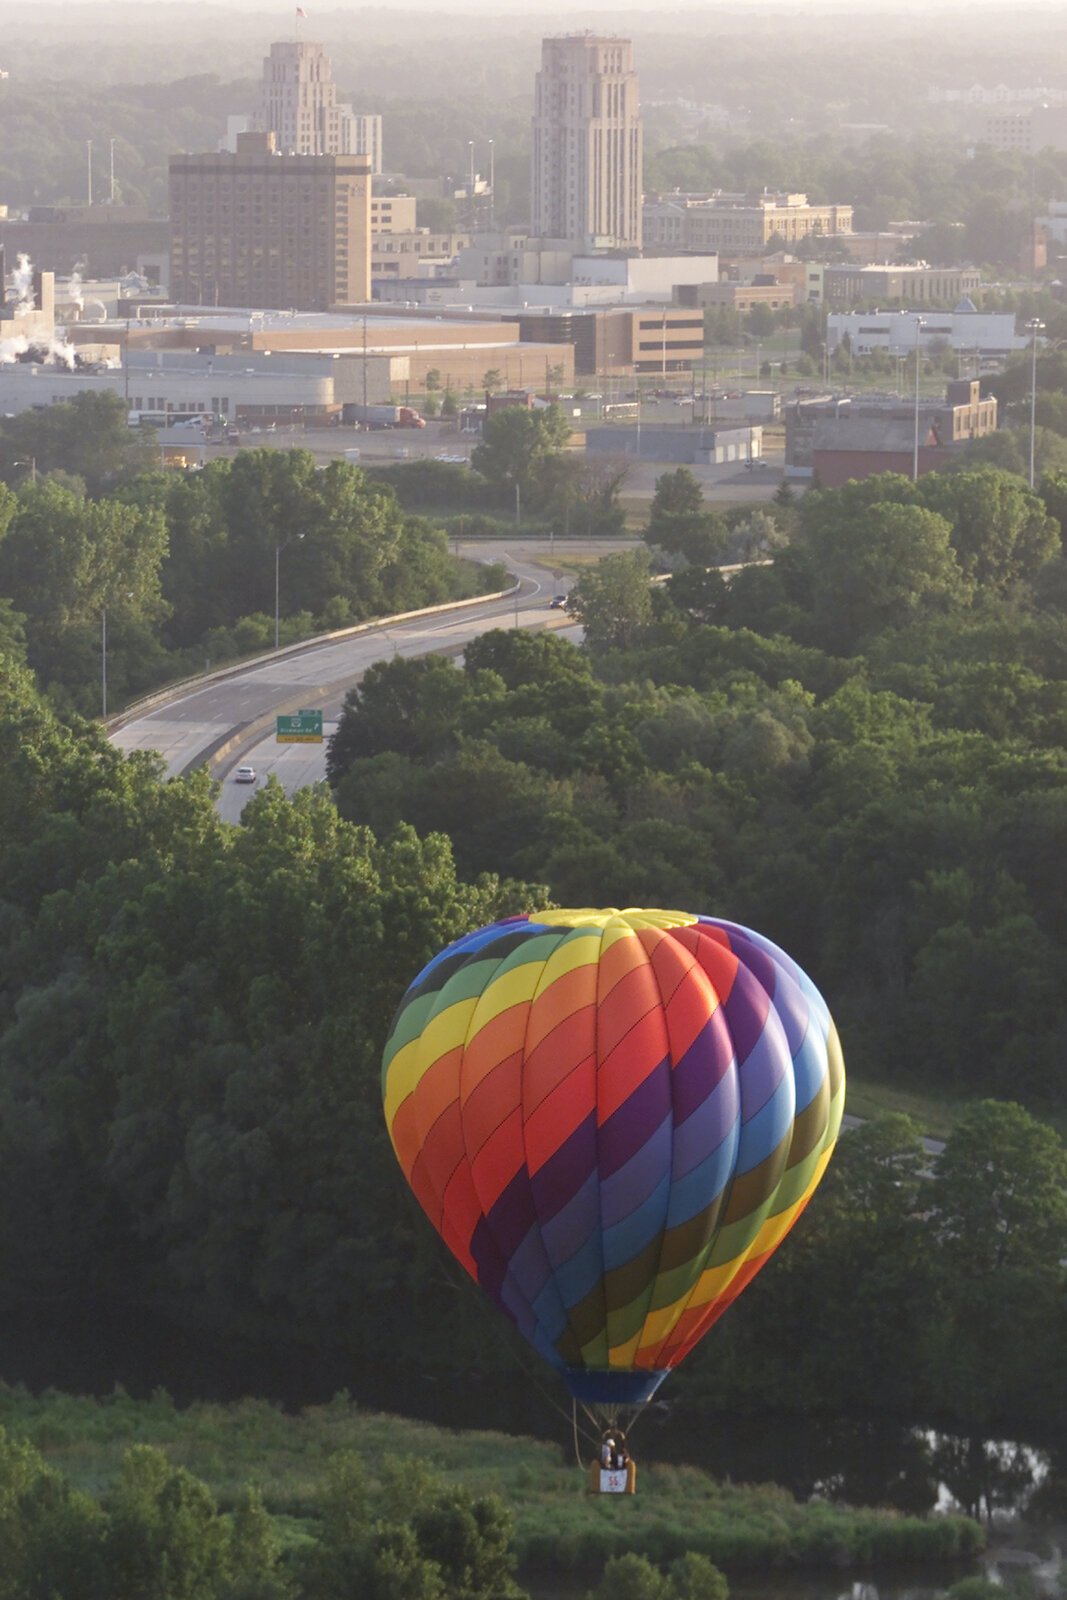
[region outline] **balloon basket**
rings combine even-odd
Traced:
[[[587,1494],[632,1495],[636,1494],[636,1462],[630,1458],[623,1468],[606,1468],[597,1461],[591,1462],[588,1471]]]

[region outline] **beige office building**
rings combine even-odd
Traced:
[[[1026,110],[1007,111],[1003,109],[985,117],[980,137],[994,149],[1001,151],[1015,151],[1034,156],[1045,149],[1060,151],[1067,149],[1067,107],[1060,105],[1039,105]]]
[[[536,78],[532,166],[532,234],[565,241],[584,249],[640,249],[642,240],[642,135],[632,42],[623,38],[579,35],[544,39],[541,66]]]
[[[428,276],[428,265],[434,269],[450,267],[460,251],[470,245],[470,235],[422,229],[384,231],[372,237],[371,271],[373,279],[411,279]]]
[[[972,297],[980,293],[982,282],[979,270],[972,267],[931,267],[924,264],[909,264],[893,266],[832,264],[823,268],[824,300],[831,306],[864,302],[876,304],[892,301],[953,306],[965,296]]]
[[[644,208],[644,235],[646,247],[657,247],[694,252],[731,255],[762,251],[774,238],[789,246],[811,235],[838,235],[852,232],[853,207],[846,205],[811,205],[805,194],[761,194],[754,195],[722,194],[707,197],[671,196],[649,201]]]
[[[372,234],[414,232],[416,228],[417,200],[411,194],[391,195],[377,195],[372,192],[370,204],[370,225]]]
[[[370,299],[370,164],[364,155],[280,155],[270,133],[240,134],[237,152],[172,156],[170,162],[171,294],[183,303],[316,311],[335,305],[365,302]]]

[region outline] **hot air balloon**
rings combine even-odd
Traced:
[[[791,958],[759,933],[711,917],[669,910],[548,910],[504,919],[459,939],[432,960],[409,986],[392,1024],[382,1063],[385,1116],[397,1159],[415,1196],[451,1252],[603,1428],[618,1428],[702,1338],[769,1258],[807,1203],[828,1163],[844,1110],[844,1070],[836,1031],[820,992]]]

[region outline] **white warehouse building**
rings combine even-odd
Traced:
[[[76,394],[110,392],[122,397],[133,420],[144,416],[160,422],[208,413],[233,422],[253,420],[264,425],[300,422],[319,426],[337,418],[346,401],[390,401],[392,364],[388,357],[367,357],[365,379],[363,356],[304,353],[207,357],[199,353],[132,352],[124,365],[70,368],[63,363],[14,361],[0,365],[0,413],[14,414],[72,399]]]
[[[882,350],[892,356],[906,356],[915,350],[917,339],[923,351],[950,346],[955,351],[1000,360],[1028,346],[1029,340],[1025,334],[1016,334],[1016,320],[1013,314],[980,312],[966,298],[952,312],[924,311],[888,311],[832,313],[827,318],[827,341],[831,353],[848,337],[850,349],[858,356]]]

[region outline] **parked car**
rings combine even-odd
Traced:
[[[253,784],[257,781],[257,775],[255,769],[249,765],[241,765],[236,768],[234,775],[234,780],[236,783]]]

